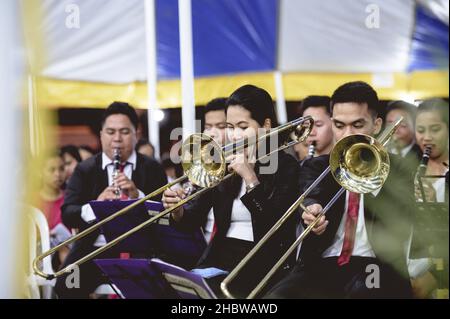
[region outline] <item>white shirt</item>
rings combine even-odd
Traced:
[[[415,141],[412,142],[412,143],[402,149],[400,152],[401,157],[405,157],[407,153],[411,150],[415,143]],[[397,155],[399,155],[398,151],[394,146],[392,149],[391,147],[390,153]]]
[[[355,238],[352,256],[372,257],[376,257],[374,252],[368,240],[368,238],[365,224],[364,207],[364,194],[360,194],[360,199],[358,215]],[[322,257],[336,257],[340,256],[342,250],[344,238],[345,230],[345,225],[347,217],[347,213],[349,193],[350,192],[346,191],[346,197],[343,217],[342,218],[339,227],[332,244],[322,255]],[[378,195],[380,189],[372,193],[374,196]]]
[[[251,214],[250,212],[242,202],[240,199],[246,192],[245,182],[242,182],[241,190],[237,198],[233,202],[232,208],[231,221],[230,226],[227,232],[226,237],[235,238],[248,241],[254,241]]]
[[[435,190],[436,196],[436,202],[441,203],[445,202],[445,190],[446,186],[445,182],[445,178],[438,178],[432,185]]]
[[[108,181],[108,185],[112,185],[113,177],[113,172],[114,168],[113,165],[113,161],[104,153],[102,153],[102,170],[107,169]],[[131,180],[132,173],[136,168],[137,155],[134,150],[126,162],[123,173]],[[85,222],[90,222],[96,219],[96,217],[90,205],[91,204],[84,204],[81,209],[81,217]],[[106,241],[103,235],[99,235],[99,236],[93,246],[99,247],[105,245]],[[139,196],[138,198],[142,198],[145,196],[142,191],[138,190]]]
[[[211,238],[212,233],[215,219],[214,220],[214,215],[213,208],[211,208],[208,214],[207,221],[205,226],[205,230],[204,235],[206,242],[209,242]]]

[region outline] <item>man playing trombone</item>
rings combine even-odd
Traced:
[[[408,237],[411,211],[408,207],[412,202],[412,182],[407,179],[411,175],[404,171],[397,158],[390,156],[390,173],[382,188],[364,195],[345,191],[327,213],[323,215],[310,234],[304,239],[297,264],[290,274],[274,286],[266,296],[270,298],[407,298],[411,296],[411,289],[406,264],[404,244]],[[353,134],[378,135],[382,126],[382,119],[378,117],[379,102],[376,92],[365,82],[350,82],[339,87],[332,96],[330,105],[332,117],[334,137],[336,141]],[[322,209],[341,186],[329,174],[309,195],[304,202],[306,209],[301,216],[305,227],[313,222]],[[301,191],[305,190],[328,166],[330,155],[323,155],[305,162],[300,173]],[[370,163],[371,158],[365,158],[367,154],[363,151],[347,164],[355,166]]]

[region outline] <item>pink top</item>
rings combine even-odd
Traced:
[[[44,200],[41,196],[40,201],[40,205],[39,207],[42,211],[46,217],[49,225],[49,229],[51,230],[57,225],[61,223],[62,223],[61,212],[61,207],[64,201],[64,195],[63,193],[60,197],[53,201],[50,201]]]

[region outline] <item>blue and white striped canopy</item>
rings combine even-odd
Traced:
[[[322,82],[325,91],[336,85],[342,75],[354,77],[371,75],[371,83],[385,88],[391,86],[400,88],[399,92],[412,86],[405,78],[415,73],[425,72],[434,81],[433,72],[448,72],[448,1],[372,0],[192,0],[192,24],[194,64],[195,79],[208,79],[209,92],[219,95],[230,93],[219,88],[230,88],[241,80],[230,83],[229,78],[241,75],[261,81],[268,74],[279,71],[285,75],[284,80],[288,98],[301,98],[307,90],[300,89],[298,95],[289,83],[289,75],[296,76],[308,75],[316,87]],[[53,80],[76,81],[122,85],[146,81],[145,13],[143,0],[63,0],[44,0],[43,30],[47,51],[47,63],[41,74],[44,78]],[[157,68],[159,82],[167,84],[166,89],[180,77],[180,62],[178,18],[178,0],[156,0]],[[72,13],[66,9],[68,4],[76,4],[79,8],[79,28],[67,28],[67,20]],[[448,76],[440,77],[440,95],[448,95]],[[203,97],[201,93],[196,95],[201,101],[212,96]],[[417,84],[419,92],[428,89]],[[161,101],[162,105],[176,103],[168,101]],[[273,91],[271,85],[267,84],[269,91]],[[164,92],[158,97],[163,100]],[[333,76],[338,78],[329,82]]]

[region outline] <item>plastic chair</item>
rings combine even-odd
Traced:
[[[32,207],[29,208],[30,214],[28,215],[30,232],[29,230],[29,259],[30,257],[28,283],[30,290],[30,297],[33,299],[51,299],[53,288],[57,279],[47,280],[33,273],[32,262],[36,258],[38,247],[37,243],[38,243],[37,231],[39,231],[40,245],[39,254],[50,249],[50,233],[46,217],[39,209]],[[54,273],[51,262],[51,258],[45,258],[42,262],[43,271],[46,273]],[[41,297],[40,288],[42,288],[42,295]]]

